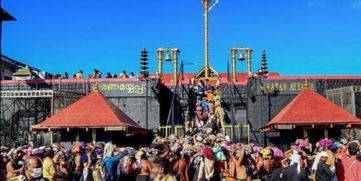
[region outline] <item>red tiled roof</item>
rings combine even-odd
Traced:
[[[95,91],[82,98],[39,124],[32,127],[32,129],[45,129],[52,128],[56,129],[63,128],[61,129],[70,128],[100,128],[115,127],[135,129],[144,131],[145,130],[141,127],[115,105],[104,97],[101,93]]]
[[[344,110],[319,94],[309,88],[306,88],[298,94],[288,105],[284,108],[266,125],[265,130],[268,130],[269,128],[273,128],[278,125],[340,125],[357,124],[361,124],[361,120],[350,113]]]

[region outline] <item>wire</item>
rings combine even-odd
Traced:
[[[208,12],[210,12],[217,4],[218,6],[219,0],[217,0],[209,7]]]

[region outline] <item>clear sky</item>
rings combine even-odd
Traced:
[[[110,72],[119,74],[123,70],[139,72],[140,51],[144,47],[148,49],[150,54],[150,71],[155,72],[157,67],[156,50],[160,47],[175,47],[181,50],[180,60],[199,63],[197,66],[189,65],[184,68],[186,72],[196,72],[202,68],[204,59],[203,12],[203,6],[200,0],[66,0],[2,0],[2,6],[15,17],[17,21],[3,23],[3,53],[8,56],[52,73],[62,73],[66,71],[72,74],[81,69],[88,75],[95,67],[105,73]],[[270,71],[278,71],[283,75],[361,75],[361,0],[219,0],[219,4],[210,13],[210,63],[219,72],[226,72],[227,62],[231,60],[230,53],[230,47],[250,47],[254,48],[253,71],[259,68],[262,50],[266,48]],[[169,72],[173,69],[171,63],[165,63],[165,72]],[[238,65],[239,71],[246,71],[245,62]]]

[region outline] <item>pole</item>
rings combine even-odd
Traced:
[[[230,98],[231,109],[232,121],[232,130],[231,128],[232,139],[233,141],[237,141],[239,140],[235,140],[235,133],[234,135],[235,131],[234,127],[235,125],[235,116],[234,105],[233,96],[231,90],[232,87],[230,79],[229,64],[227,61],[227,69],[228,85],[228,98]]]
[[[79,143],[80,141],[80,134],[78,128],[76,131],[76,138],[75,136],[76,143]]]
[[[149,120],[148,106],[149,102],[148,104],[149,90],[149,81],[147,77],[146,79],[146,104],[145,117],[146,125],[146,129],[150,129],[149,128],[148,124]]]
[[[210,1],[211,0],[203,0],[204,8],[204,24],[205,22],[204,29],[204,41],[205,45],[204,50],[205,55],[204,55],[205,60],[204,64],[205,72],[205,78],[208,78],[209,74],[209,62],[208,57],[209,59],[208,50],[209,50],[208,47],[208,9]]]
[[[230,75],[229,70],[230,72],[229,67],[229,61],[227,61],[227,81],[229,84],[230,80]]]
[[[260,102],[261,103],[260,110],[261,114],[260,114],[261,116],[259,128],[260,136],[260,144],[263,144],[264,142],[263,138],[263,134],[260,129],[261,129],[263,121],[263,92],[260,97],[261,97]],[[261,90],[261,85],[262,85],[261,81],[257,76],[257,78],[259,81],[260,86],[259,87]]]
[[[181,80],[184,81],[184,63],[182,60],[181,65]]]
[[[271,112],[272,114],[271,110],[272,102],[271,104],[271,99],[272,93],[271,92],[267,92],[268,102],[268,122],[266,124],[270,122],[271,120],[271,115],[272,117]],[[264,138],[263,138],[266,146],[267,144],[267,132],[263,132],[265,133],[263,134]]]
[[[96,130],[94,127],[92,130],[92,142],[95,146],[96,144]]]
[[[179,82],[180,75],[179,75],[181,71],[180,70],[177,77],[176,86],[173,93],[171,101],[171,106],[170,106],[167,118],[167,124],[169,124],[169,122],[171,115],[174,110],[174,102],[176,94],[179,94],[177,93],[178,89],[179,85],[178,86]],[[174,124],[174,120],[173,120],[172,119],[172,124]],[[173,118],[174,119],[174,116]]]

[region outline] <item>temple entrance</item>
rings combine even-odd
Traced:
[[[324,138],[325,138],[324,129],[322,128],[307,128],[307,136],[309,139],[311,143],[315,143]],[[305,134],[304,137],[306,136]]]

